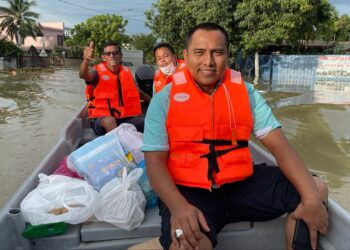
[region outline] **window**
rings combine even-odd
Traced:
[[[63,36],[61,35],[57,35],[57,45],[59,46],[63,46]]]

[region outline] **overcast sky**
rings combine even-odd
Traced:
[[[149,29],[144,26],[145,19],[144,12],[149,9],[150,9],[152,2],[156,2],[156,0],[36,0],[37,6],[33,9],[41,15],[39,21],[44,22],[50,22],[63,21],[66,27],[72,28],[77,24],[85,21],[86,19],[95,15],[109,13],[117,14],[122,16],[129,21],[126,27],[126,34],[145,33],[150,33]],[[335,6],[340,15],[345,14],[350,15],[350,0],[329,0],[330,3]],[[0,0],[0,5],[5,5],[7,1],[3,0]]]

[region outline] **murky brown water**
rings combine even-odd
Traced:
[[[313,92],[303,89],[299,86],[288,86],[288,88],[278,88],[267,85],[257,85],[272,108],[275,115],[282,124],[282,128],[291,143],[297,150],[312,171],[320,176],[327,182],[330,192],[330,197],[336,201],[350,212],[350,198],[348,194],[350,193],[350,92],[342,91],[343,92],[331,91]]]
[[[0,157],[1,161],[0,166],[0,181],[1,185],[0,198],[0,206],[2,207],[5,203],[56,142],[58,138],[60,130],[85,101],[84,96],[84,84],[78,77],[78,69],[62,69],[57,70],[53,73],[21,74],[14,76],[10,75],[0,74]]]
[[[0,74],[0,181],[1,185],[0,198],[0,207],[2,207],[5,203],[56,142],[60,130],[77,111],[85,101],[84,94],[84,83],[78,77],[78,68],[73,69],[56,69],[54,73],[28,74],[19,74],[15,76]],[[277,89],[267,85],[257,85],[263,94],[274,109],[274,113],[281,122],[284,130],[291,142],[297,149],[312,170],[324,178],[330,187],[330,197],[350,211],[350,140],[350,93],[324,92],[314,93],[296,88],[282,89]],[[298,94],[292,92],[303,92]]]

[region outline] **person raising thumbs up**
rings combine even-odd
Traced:
[[[125,122],[134,124],[139,132],[143,132],[144,122],[144,117],[142,113],[138,88],[133,79],[130,69],[120,65],[122,58],[122,52],[119,44],[115,42],[107,42],[103,45],[101,58],[102,62],[90,68],[89,63],[94,57],[94,43],[92,40],[84,50],[83,55],[83,60],[80,66],[79,77],[85,80],[86,86],[86,95],[88,103],[88,112],[89,116],[92,120],[92,128],[97,135],[102,135],[117,127],[117,125]]]
[[[89,45],[89,46],[86,47],[84,51],[84,59],[90,60],[93,59],[94,49],[94,43],[92,40]]]

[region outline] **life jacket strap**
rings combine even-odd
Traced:
[[[213,171],[217,172],[216,173],[220,172],[219,166],[218,165],[217,158],[236,149],[248,147],[248,141],[238,140],[237,142],[237,146],[223,150],[215,150],[215,146],[219,146],[232,145],[232,141],[220,140],[214,140],[204,139],[201,143],[209,144],[209,153],[208,153],[204,155],[200,156],[200,158],[207,158],[208,160],[208,180],[212,181],[213,179]]]
[[[110,102],[109,98],[108,100],[107,98],[108,107],[111,115],[112,116],[117,118],[121,116],[121,112],[120,111],[116,109],[111,107]],[[116,112],[117,116],[115,116],[115,114]]]

